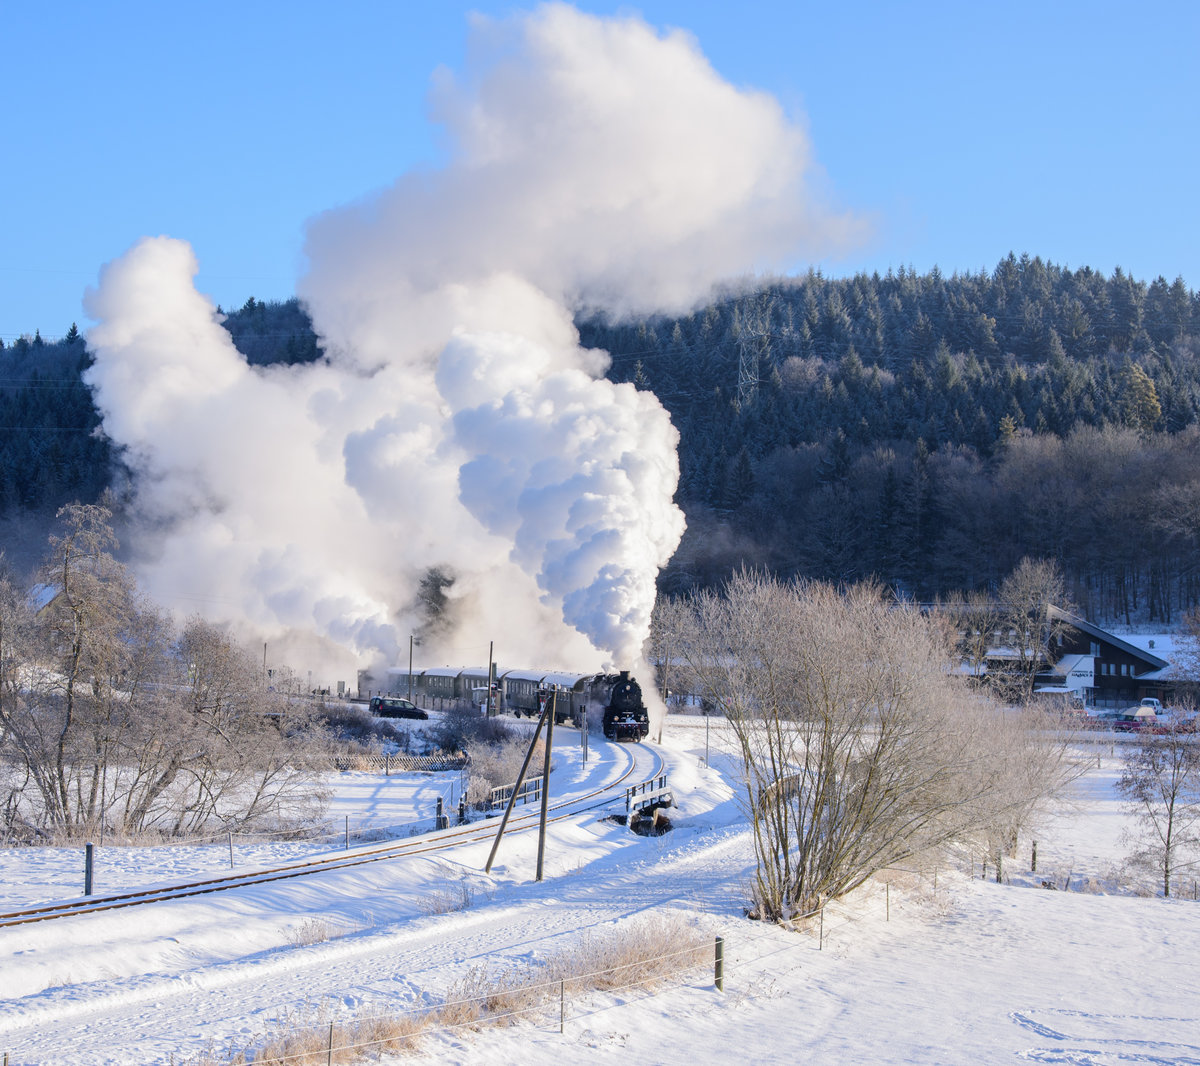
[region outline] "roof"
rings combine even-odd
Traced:
[[[1047,617],[1052,620],[1064,622],[1073,628],[1090,636],[1107,643],[1133,657],[1145,662],[1150,670],[1165,670],[1169,663],[1150,652],[1126,641],[1082,618],[1051,604],[1047,606]]]

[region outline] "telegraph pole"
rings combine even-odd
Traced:
[[[551,764],[553,729],[555,723],[557,686],[552,690],[548,706],[547,731],[542,786],[538,852],[536,878],[539,882],[543,880],[543,864],[548,811],[549,779]]]

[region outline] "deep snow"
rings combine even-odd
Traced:
[[[968,855],[933,876],[895,870],[827,911],[823,922],[795,933],[745,920],[742,910],[752,851],[735,802],[720,730],[709,726],[710,767],[704,766],[706,722],[671,716],[662,740],[678,805],[671,834],[642,838],[592,812],[555,825],[548,840],[546,882],[533,881],[537,842],[531,833],[505,840],[491,875],[483,874],[489,843],[214,896],[0,931],[0,1049],[16,1064],[166,1064],[299,1022],[362,1017],[435,1003],[453,981],[475,966],[523,962],[569,946],[584,934],[676,910],[707,936],[725,937],[725,989],[717,993],[709,969],[688,972],[654,992],[594,994],[568,1003],[562,1035],[558,1015],[508,1029],[432,1034],[418,1053],[384,1061],[561,1066],[561,1061],[661,1063],[985,1063],[1012,1061],[1106,1064],[1200,1062],[1200,1023],[1195,1022],[1192,961],[1200,932],[1200,903],[1138,895],[1120,870],[1127,819],[1114,792],[1120,752],[1104,743],[1081,750],[1090,767],[1068,803],[1023,843],[1003,885],[984,879]],[[331,822],[395,826],[426,813],[439,792],[448,797],[457,775],[332,775]],[[227,841],[204,848],[99,849],[96,891],[228,869]],[[79,895],[83,873],[79,848],[0,851],[2,906]],[[577,733],[556,736],[557,794],[581,790],[618,766],[631,752],[593,737],[584,767]],[[236,844],[235,861],[250,866],[313,850],[313,845]],[[1029,872],[1030,844],[1038,840],[1038,874]],[[467,899],[466,909],[436,914]]]

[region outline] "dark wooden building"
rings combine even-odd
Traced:
[[[1171,703],[1174,692],[1170,665],[1167,661],[1108,632],[1082,618],[1051,605],[1047,608],[1048,620],[1056,634],[1048,651],[1049,664],[1035,678],[1035,692],[1073,694],[1088,707],[1100,710],[1118,709],[1138,704],[1143,697],[1156,697],[1165,705]]]

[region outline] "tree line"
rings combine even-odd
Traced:
[[[990,272],[946,275],[908,270],[835,279],[815,272],[720,296],[688,316],[616,323],[592,318],[578,322],[584,343],[613,353],[609,376],[656,392],[681,432],[679,501],[688,516],[689,534],[661,580],[668,594],[714,586],[739,565],[842,583],[873,578],[907,598],[932,600],[956,590],[994,589],[1026,555],[1059,562],[1078,608],[1099,620],[1144,620],[1169,624],[1200,602],[1199,480],[1193,477],[1200,429],[1200,298],[1180,280],[1144,283],[1117,269],[1110,275],[1009,255]],[[95,498],[119,471],[119,458],[94,431],[99,421],[79,377],[89,358],[75,330],[61,342],[25,337],[1,352],[0,513]],[[321,357],[311,323],[298,301],[264,302],[252,298],[224,319],[236,345],[252,363],[305,362]]]

